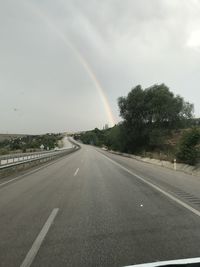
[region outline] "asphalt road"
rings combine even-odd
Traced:
[[[169,170],[131,159],[111,154],[89,146],[82,146],[82,149],[46,167],[5,184],[6,181],[0,180],[0,266],[86,266],[124,266],[141,263],[195,257],[200,257],[200,178]]]

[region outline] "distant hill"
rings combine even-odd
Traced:
[[[11,139],[16,138],[27,136],[26,134],[0,134],[0,143],[2,141]]]

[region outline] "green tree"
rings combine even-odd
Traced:
[[[124,137],[124,131],[123,124],[118,124],[111,128],[106,131],[105,130],[104,144],[110,149],[123,152],[124,151],[126,151],[126,141]]]
[[[191,165],[195,165],[197,162],[200,156],[200,129],[196,127],[195,127],[190,130],[186,132],[185,133],[182,137],[180,141],[179,148],[178,146],[177,158],[181,161],[185,163],[187,163]]]
[[[133,152],[140,150],[149,146],[150,145],[154,145],[152,141],[157,139],[151,137],[153,137],[151,133],[159,137],[160,141],[163,135],[166,134],[166,130],[175,129],[185,126],[187,121],[193,117],[193,105],[187,102],[185,102],[183,98],[179,96],[175,96],[169,89],[165,84],[161,84],[159,85],[154,85],[148,88],[144,89],[139,85],[134,88],[130,92],[127,97],[121,97],[118,99],[118,103],[120,111],[120,115],[124,120],[124,126],[126,127],[127,135],[126,139],[127,141],[127,147]]]

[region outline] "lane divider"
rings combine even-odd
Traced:
[[[46,222],[43,227],[33,244],[31,248],[27,254],[24,260],[20,266],[21,267],[30,267],[36,256],[42,244],[42,243],[50,228],[59,210],[58,208],[54,208]]]
[[[79,168],[77,168],[74,174],[75,177],[78,173],[79,171]]]

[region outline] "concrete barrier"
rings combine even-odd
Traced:
[[[179,163],[172,163],[172,162],[155,159],[147,158],[143,158],[143,157],[130,154],[107,150],[108,152],[126,157],[132,158],[139,161],[155,165],[167,168],[176,171],[180,171],[189,174],[193,175],[200,176],[200,166],[193,166],[185,164]]]

